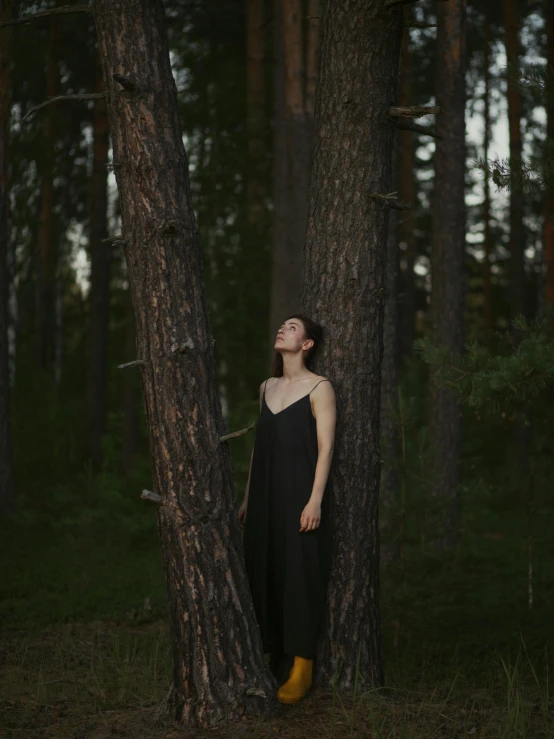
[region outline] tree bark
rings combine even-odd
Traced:
[[[98,468],[102,460],[102,438],[106,431],[107,385],[108,329],[110,306],[110,243],[103,241],[108,235],[107,218],[108,192],[107,187],[107,168],[109,141],[109,128],[105,99],[94,100],[93,133],[93,161],[91,185],[91,207],[89,247],[91,260],[90,291],[90,369],[88,391],[90,452],[93,465]],[[99,58],[97,62],[96,87],[97,92],[102,92],[102,70]]]
[[[325,624],[315,660],[315,682],[330,687],[336,674],[338,688],[352,689],[356,678],[356,664],[365,683],[379,686],[383,680],[379,602],[379,554],[378,501],[380,472],[379,433],[380,382],[388,221],[388,208],[385,202],[367,195],[390,193],[394,128],[387,111],[395,101],[402,19],[401,11],[385,9],[385,0],[327,0],[322,27],[320,74],[316,103],[310,213],[305,252],[302,309],[324,326],[327,338],[317,362],[317,370],[332,378],[337,396],[337,433],[328,493],[333,495],[334,548]]]
[[[213,345],[203,282],[203,264],[191,200],[187,161],[178,114],[176,86],[172,76],[162,3],[158,0],[96,0],[93,9],[103,67],[116,178],[121,201],[122,233],[136,323],[138,358],[144,362],[140,370],[153,468],[153,489],[163,497],[157,515],[166,581],[173,671],[169,708],[175,721],[203,727],[214,726],[266,710],[276,685],[263,660],[261,641],[246,577],[229,449],[219,438],[226,433],[217,389]]]
[[[400,361],[411,354],[415,333],[415,303],[416,291],[414,270],[416,255],[415,228],[415,215],[417,203],[414,175],[415,164],[414,147],[414,135],[412,131],[399,130],[397,134],[397,158],[398,198],[404,202],[411,203],[411,209],[403,212],[397,218],[397,233],[398,243],[403,247],[401,251],[403,267],[401,274],[401,293],[399,297],[400,326],[399,347],[399,355]],[[399,83],[399,106],[408,107],[413,103],[413,63],[408,29],[404,29],[400,58]],[[405,25],[409,18],[409,10],[404,8]]]
[[[438,4],[438,15],[436,81],[436,100],[440,111],[437,116],[437,132],[443,137],[437,140],[435,155],[435,175],[432,214],[433,223],[431,264],[432,278],[431,311],[431,339],[435,345],[448,345],[455,353],[461,353],[463,346],[464,264],[465,232],[464,176],[465,172],[465,70],[466,66],[465,31],[466,0],[451,0]],[[459,505],[458,490],[461,447],[461,427],[458,403],[452,390],[437,387],[431,374],[430,389],[430,439],[434,454],[433,479],[431,490],[435,503],[437,520],[435,544],[440,548],[455,547],[459,536]]]
[[[12,63],[13,33],[11,26],[0,30],[0,513],[11,513],[14,508],[14,492],[10,414],[10,383],[8,327],[9,322],[8,299],[10,280],[8,255],[9,245],[9,192],[10,182],[9,153],[10,115],[12,101],[11,72]],[[0,22],[9,22],[13,16],[13,0],[0,0]]]
[[[510,264],[510,313],[512,320],[520,313],[526,314],[524,256],[524,228],[523,223],[524,203],[521,185],[522,157],[522,137],[521,133],[522,97],[518,84],[517,74],[519,69],[519,29],[520,25],[517,0],[503,0],[503,6],[505,33],[505,44],[508,68],[507,81],[507,95],[508,109],[510,165],[511,180],[509,198],[509,225],[510,231],[509,242]]]
[[[554,192],[550,191],[545,194],[544,228],[544,250],[546,266],[546,275],[545,298],[547,303],[554,309]],[[550,77],[550,85],[554,85],[554,4],[549,0],[545,0],[545,10],[547,41],[547,66]],[[551,88],[550,95],[546,95],[547,119],[547,140],[551,148],[550,157],[554,151],[554,109],[553,92]]]
[[[494,326],[492,292],[491,263],[491,257],[493,248],[491,226],[491,210],[490,177],[487,166],[484,173],[484,190],[483,213],[484,230],[483,239],[484,254],[483,271],[483,314],[485,333],[488,341],[490,339]],[[490,48],[491,42],[490,23],[486,19],[484,35],[484,76],[485,80],[484,101],[484,132],[483,149],[485,162],[488,162],[491,127],[490,116]]]
[[[124,378],[123,407],[122,473],[127,478],[132,470],[135,458],[138,434],[138,402],[139,398],[136,374],[132,372],[126,372]],[[135,322],[131,297],[127,293],[125,315],[126,321],[125,332],[126,357],[136,356],[136,345]]]
[[[44,146],[44,166],[42,176],[40,221],[38,240],[37,331],[38,363],[43,370],[53,361],[54,351],[54,334],[55,320],[54,297],[55,293],[54,240],[55,225],[54,208],[54,176],[56,121],[57,110],[55,105],[50,105],[45,115]],[[59,52],[59,18],[54,15],[50,21],[50,30],[47,75],[47,98],[53,97],[59,93],[60,75],[58,62]]]

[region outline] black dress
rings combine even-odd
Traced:
[[[311,495],[318,455],[316,420],[311,412],[310,394],[317,385],[309,393],[277,413],[273,413],[267,406],[264,387],[261,412],[257,423],[243,542],[246,568],[256,614],[261,633],[264,651],[313,659],[324,608],[330,561],[330,528],[329,524],[330,490],[327,484],[322,501],[320,525],[315,530],[300,532],[300,516]]]

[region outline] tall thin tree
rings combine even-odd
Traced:
[[[522,142],[521,123],[523,104],[518,77],[520,66],[520,45],[519,40],[520,24],[518,0],[503,0],[503,6],[506,54],[507,58],[507,92],[509,135],[509,155],[511,183],[509,197],[509,244],[510,266],[509,273],[510,295],[510,316],[513,320],[519,313],[526,313],[524,257],[524,202],[521,184],[522,162]]]
[[[107,167],[109,140],[109,130],[105,99],[94,100],[90,225],[89,247],[91,263],[89,304],[90,346],[88,394],[90,451],[93,464],[98,467],[102,459],[102,437],[106,430],[107,392],[108,330],[110,304],[110,248],[107,240],[107,207],[108,201],[107,178]],[[100,62],[97,58],[96,83],[97,92],[102,90],[102,71]]]
[[[436,120],[437,140],[435,154],[435,174],[432,213],[432,249],[431,338],[435,345],[447,345],[456,353],[463,350],[464,260],[465,244],[465,194],[464,185],[465,163],[465,103],[466,35],[465,30],[466,0],[450,0],[438,3],[437,56],[435,84],[437,104],[440,110]],[[450,548],[456,545],[459,535],[459,469],[461,449],[461,425],[458,403],[450,389],[438,388],[431,374],[430,391],[430,439],[434,454],[432,493],[436,505],[437,521],[435,543],[442,548]]]
[[[554,157],[554,4],[549,0],[545,0],[545,10],[547,45],[547,69],[548,91],[546,96],[547,116],[547,142],[549,149],[547,156]],[[545,195],[544,224],[544,248],[546,267],[546,282],[545,297],[548,304],[554,309],[554,192],[551,188]]]
[[[10,116],[12,100],[12,40],[13,32],[11,27],[0,28],[0,513],[11,512],[14,506],[14,492],[10,414],[10,387],[8,325],[9,321],[8,298],[10,281],[8,255],[9,229],[8,225],[9,209],[9,189],[10,183],[9,150]],[[13,0],[0,0],[0,22],[10,22],[13,15]]]
[[[315,659],[315,680],[330,687],[335,674],[338,687],[353,688],[358,670],[368,684],[380,684],[383,677],[380,640],[378,500],[380,471],[379,433],[380,375],[383,347],[382,340],[388,219],[388,205],[383,196],[391,192],[391,161],[394,131],[388,112],[396,97],[402,14],[397,8],[387,9],[385,0],[327,0],[323,18],[320,57],[320,77],[316,98],[310,214],[305,251],[302,309],[325,326],[326,340],[316,369],[332,379],[337,392],[337,436],[327,496],[333,495],[334,555],[328,594],[327,616]]]

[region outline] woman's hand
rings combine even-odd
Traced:
[[[302,512],[300,520],[300,532],[314,530],[319,526],[321,518],[321,505],[310,500]]]
[[[238,512],[239,522],[242,528],[243,526],[244,528],[247,513],[247,509],[248,501],[246,498],[242,503],[240,507]]]

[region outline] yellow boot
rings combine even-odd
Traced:
[[[295,656],[293,666],[290,671],[288,680],[279,689],[277,693],[277,699],[282,703],[292,704],[301,700],[310,688],[312,683],[312,668],[313,660]]]

